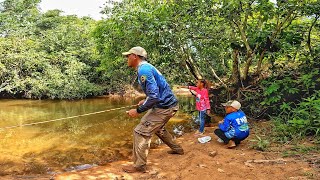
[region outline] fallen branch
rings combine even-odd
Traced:
[[[281,158],[280,159],[270,160],[247,160],[245,163],[245,164],[250,163],[259,163],[257,164],[265,163],[280,164],[284,164],[289,161],[286,160]]]
[[[229,90],[228,86],[219,78],[215,72],[215,71],[210,65],[210,68],[215,78],[219,80],[227,90]]]

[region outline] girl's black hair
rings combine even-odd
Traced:
[[[198,79],[202,84],[203,82],[204,88],[208,89],[206,88],[208,88],[208,84],[206,80],[204,79]]]

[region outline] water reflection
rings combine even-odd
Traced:
[[[34,173],[46,173],[50,171],[57,171],[81,164],[104,164],[111,161],[128,158],[131,152],[132,142],[132,132],[135,125],[139,122],[139,118],[133,119],[128,117],[125,112],[127,109],[120,110],[98,114],[31,126],[22,127],[0,131],[0,175],[9,174]],[[39,101],[27,100],[0,100],[0,127],[25,124],[89,113],[108,109],[136,104],[139,100],[132,100],[105,98],[98,98],[76,101],[59,101],[43,100]],[[172,127],[177,125],[188,124],[191,116],[187,113],[194,109],[193,97],[180,97],[180,110],[174,118],[169,122],[169,129],[172,133]]]

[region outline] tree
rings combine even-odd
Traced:
[[[243,70],[242,77],[245,81],[248,76],[249,70],[252,64],[253,60],[257,59],[257,64],[256,73],[260,75],[263,60],[267,51],[271,52],[271,48],[283,35],[284,30],[288,28],[294,20],[302,15],[302,9],[309,3],[306,1],[298,1],[294,0],[283,2],[278,0],[276,4],[268,0],[246,0],[244,1],[235,0],[231,1],[222,1],[221,15],[223,15],[228,22],[236,29],[241,41],[238,41],[245,47],[244,58],[245,64]]]
[[[227,59],[226,53],[222,52],[220,48],[228,49],[227,43],[223,42],[224,38],[227,39],[229,28],[222,26],[215,26],[223,20],[217,16],[215,4],[211,1],[207,1],[206,4],[199,1],[164,1],[160,2],[130,1],[122,1],[122,3],[116,2],[111,10],[109,7],[106,11],[110,16],[107,20],[100,22],[94,34],[97,41],[99,51],[103,54],[103,57],[101,69],[105,71],[109,79],[112,75],[112,71],[119,69],[119,66],[124,65],[121,53],[133,46],[139,45],[144,47],[148,51],[151,62],[157,65],[170,81],[181,82],[190,81],[204,77],[204,78],[211,79],[213,67],[217,69],[218,75],[225,72],[218,67],[227,67],[219,62]],[[208,69],[208,63],[212,68]],[[128,77],[128,74],[122,76]]]
[[[3,1],[3,9],[0,17],[2,25],[0,29],[0,49],[2,53],[0,55],[0,65],[1,69],[0,80],[0,95],[5,96],[11,96],[28,98],[75,99],[102,94],[104,90],[98,83],[101,82],[98,74],[96,70],[99,56],[95,47],[94,41],[90,34],[95,25],[95,21],[89,18],[78,18],[75,16],[61,16],[59,10],[53,10],[43,14],[36,8],[39,1],[11,0]]]

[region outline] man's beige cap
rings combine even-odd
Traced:
[[[239,102],[235,100],[231,100],[225,103],[220,103],[224,106],[230,106],[238,110],[242,107],[241,106],[240,102]]]
[[[141,47],[137,46],[139,47],[135,47],[131,48],[128,52],[125,52],[121,53],[125,56],[132,54],[134,54],[147,58],[147,53],[145,49]]]

